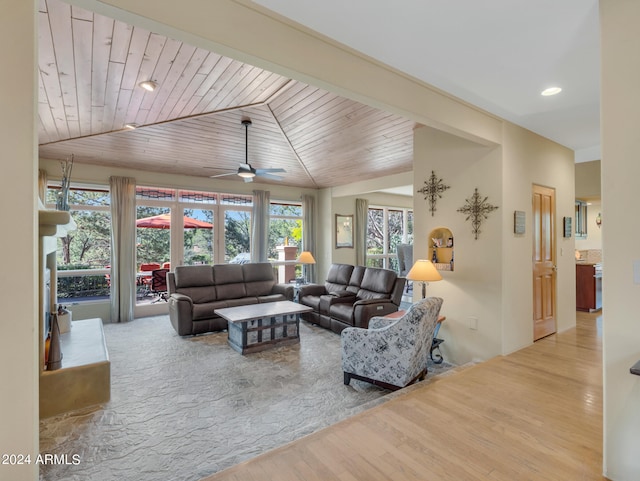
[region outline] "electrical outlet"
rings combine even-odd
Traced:
[[[468,325],[469,329],[473,330],[477,330],[478,328],[478,318],[476,317],[470,316],[472,317],[468,317]]]

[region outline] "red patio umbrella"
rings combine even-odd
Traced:
[[[162,214],[136,220],[136,227],[146,228],[169,229],[171,225],[170,218],[170,214]],[[184,216],[184,228],[192,228],[213,229],[213,224]]]

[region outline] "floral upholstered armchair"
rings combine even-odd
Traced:
[[[367,381],[395,391],[418,380],[423,380],[427,372],[427,362],[439,313],[443,300],[436,297],[429,297],[412,305],[402,317],[395,319],[376,317],[370,319],[368,329],[348,327],[341,332],[342,356],[342,367],[344,374],[344,384],[349,385],[351,378]]]

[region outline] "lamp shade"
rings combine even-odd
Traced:
[[[412,267],[405,278],[414,281],[430,282],[442,280],[442,277],[434,265],[430,260],[417,260]]]
[[[316,262],[314,258],[310,252],[308,251],[304,251],[297,257],[296,261],[301,264],[315,264]]]

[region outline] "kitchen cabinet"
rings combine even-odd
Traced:
[[[602,308],[602,272],[600,264],[576,264],[576,310],[581,311],[593,312]]]

